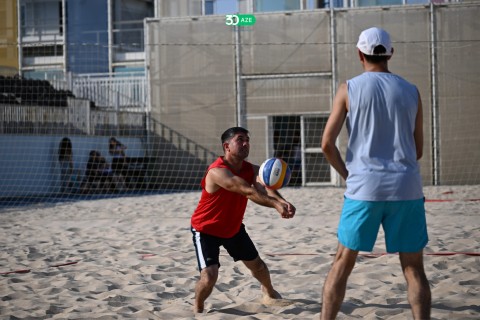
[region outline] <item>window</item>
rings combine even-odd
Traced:
[[[358,5],[359,7],[366,6],[376,6],[387,5],[385,6],[392,5],[401,5],[403,4],[403,0],[358,0],[357,6]]]
[[[300,0],[254,0],[254,12],[266,12],[281,11],[285,11],[300,10]]]
[[[279,157],[286,161],[292,171],[292,175],[289,186],[311,185],[330,184],[332,180],[331,173],[331,167],[321,150],[320,146],[323,133],[328,117],[327,115],[286,115],[284,116],[272,116],[273,136],[273,148],[275,157]]]
[[[62,70],[50,69],[43,69],[45,70],[37,69],[39,70],[29,71],[25,71],[22,73],[23,77],[27,79],[46,80],[52,81],[57,80],[63,80],[64,78],[64,74]]]
[[[21,5],[21,11],[20,15],[21,17],[22,35],[25,36],[63,35],[62,18],[62,2],[57,0],[53,1],[46,1],[26,2]]]
[[[61,45],[49,45],[45,46],[33,46],[23,47],[22,53],[24,58],[25,57],[45,57],[62,56],[63,54],[63,46]]]
[[[214,0],[205,0],[205,15],[213,15],[214,13]]]
[[[224,14],[232,14],[240,12],[239,7],[239,3],[243,0],[205,0],[205,15],[211,15],[215,14],[219,15]]]

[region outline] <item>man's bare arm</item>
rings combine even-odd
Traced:
[[[419,92],[418,94],[418,107],[416,119],[415,124],[414,137],[416,148],[417,160],[421,159],[423,155],[423,111],[421,97]]]
[[[274,208],[284,217],[290,217],[294,215],[288,211],[288,206],[276,198],[271,196],[267,193],[260,192],[256,187],[249,185],[247,181],[231,173],[229,170],[221,168],[214,168],[209,171],[207,175],[207,183],[214,184],[229,191],[238,193],[244,196],[258,204],[268,207]]]
[[[336,145],[336,140],[340,132],[346,117],[348,96],[346,83],[343,83],[339,88],[333,102],[333,108],[325,128],[322,139],[322,150],[328,161],[339,174],[340,174],[345,181],[348,177],[348,173],[346,166]]]

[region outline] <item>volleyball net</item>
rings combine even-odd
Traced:
[[[223,154],[219,135],[230,126],[245,126],[251,133],[250,161],[259,164],[269,157],[279,157],[285,160],[293,171],[289,187],[341,186],[343,182],[329,165],[322,152],[320,143],[337,85],[362,71],[355,49],[358,32],[372,24],[382,26],[390,32],[395,50],[389,65],[391,70],[417,85],[423,99],[425,144],[424,156],[420,162],[424,185],[464,185],[480,183],[480,134],[479,130],[480,114],[477,110],[480,65],[476,58],[480,45],[480,39],[474,26],[477,20],[478,4],[465,4],[437,7],[433,15],[428,7],[392,7],[391,11],[377,8],[336,11],[333,24],[328,10],[257,15],[255,25],[246,27],[227,26],[222,16],[146,20],[145,42],[140,44],[125,40],[112,48],[102,43],[65,43],[58,45],[41,42],[19,45],[15,43],[0,44],[4,52],[20,51],[25,65],[21,74],[3,66],[0,81],[0,195],[2,205],[13,205],[35,199],[49,200],[199,190],[204,171],[214,159]],[[342,130],[338,144],[344,153],[347,139],[346,130]],[[457,24],[459,18],[473,23]]]

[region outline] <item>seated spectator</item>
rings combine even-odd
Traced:
[[[112,157],[112,168],[115,174],[123,177],[128,184],[128,165],[126,156],[125,151],[127,147],[114,137],[109,138],[109,153]]]
[[[115,187],[115,181],[113,171],[108,163],[101,153],[95,150],[91,150],[89,154],[89,158],[86,167],[85,177],[82,189],[84,193],[100,192],[105,193],[114,192],[116,188]]]
[[[61,174],[60,178],[61,184],[61,192],[63,193],[71,191],[73,187],[73,150],[71,141],[68,137],[64,137],[60,142],[58,152],[58,159],[60,166]]]

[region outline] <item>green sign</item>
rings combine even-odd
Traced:
[[[225,21],[226,25],[231,26],[252,26],[255,24],[256,20],[255,16],[250,14],[239,14],[237,15],[226,15],[226,19]]]

